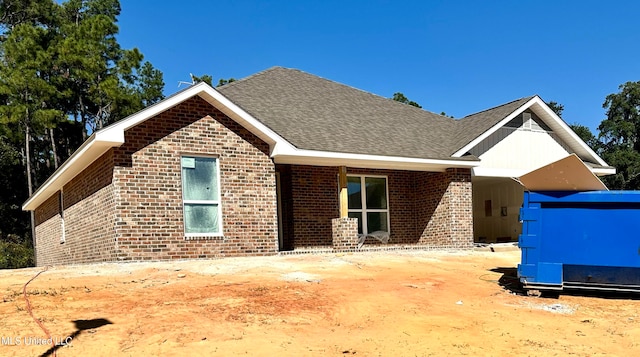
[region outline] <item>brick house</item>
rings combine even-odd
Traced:
[[[515,234],[501,232],[499,225],[509,232],[518,213],[514,209],[523,192],[509,179],[575,152],[598,176],[615,172],[600,158],[537,96],[524,98],[456,120],[406,105],[293,69],[275,67],[216,89],[201,82],[93,134],[24,204],[22,209],[35,211],[36,256],[38,265],[117,261],[201,258],[276,254],[283,251],[316,249],[355,250],[365,237],[363,250],[384,245],[372,236],[381,233],[386,247],[469,248],[476,241],[496,241]]]

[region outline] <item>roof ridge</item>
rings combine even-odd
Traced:
[[[279,69],[298,72],[310,76],[338,85],[349,88],[374,97],[392,101],[395,105],[399,104],[404,105],[409,105],[406,103],[402,103],[381,95],[374,93],[334,80],[296,68],[291,68],[280,66],[274,66],[264,70],[219,87],[220,89],[233,87],[235,85]],[[415,107],[410,105],[408,106],[415,108],[410,110],[418,110],[452,121],[457,120],[422,108]]]
[[[230,82],[218,87],[213,87],[217,90],[219,88],[227,88],[232,87],[247,80],[260,76],[278,69],[290,69],[280,66],[273,66],[245,77]]]
[[[522,100],[525,99],[528,101],[539,95],[536,94],[528,97],[524,97],[516,99],[506,103],[489,108],[473,113],[467,115],[459,119],[461,120],[479,114],[493,110],[497,109],[498,108],[503,107]]]

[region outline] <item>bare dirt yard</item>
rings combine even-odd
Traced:
[[[67,344],[53,348],[46,343],[47,336],[30,316],[22,293],[23,285],[42,269],[36,268],[0,272],[0,343],[0,356],[35,356],[56,354],[60,356],[337,356],[636,356],[640,355],[640,302],[636,296],[562,295],[557,299],[529,297],[518,292],[515,271],[519,258],[519,251],[491,252],[398,251],[345,254],[301,255],[190,261],[83,265],[49,268],[27,286],[27,293],[33,312],[50,332],[54,341]]]

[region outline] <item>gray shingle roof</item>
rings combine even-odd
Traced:
[[[298,70],[279,67],[274,67],[218,88],[219,92],[299,149],[349,153],[437,159],[451,159],[451,155],[459,148],[458,144],[467,140],[466,144],[509,114],[514,102],[483,112],[475,114],[459,121],[363,91]]]

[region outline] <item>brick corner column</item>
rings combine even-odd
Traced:
[[[358,245],[358,223],[357,218],[336,218],[332,220],[332,235],[333,249],[337,251],[348,251],[357,249]]]

